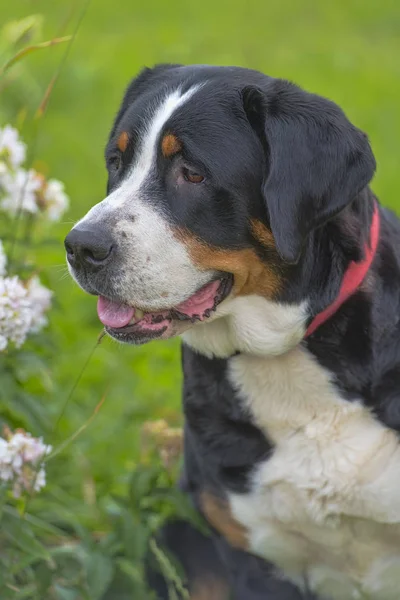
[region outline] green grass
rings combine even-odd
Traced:
[[[76,439],[50,473],[49,490],[67,503],[70,498],[83,520],[91,521],[94,507],[85,505],[85,484],[93,487],[98,504],[106,494],[124,489],[126,478],[138,459],[140,425],[144,420],[164,417],[173,424],[180,423],[180,363],[178,342],[156,343],[139,348],[119,346],[107,339],[97,348],[53,433],[53,425],[101,330],[96,314],[95,299],[86,296],[65,276],[63,239],[71,224],[104,196],[106,179],[102,156],[108,131],[126,85],[142,66],[162,62],[233,64],[259,69],[271,75],[287,78],[340,104],[353,122],[369,134],[379,167],[372,186],[384,204],[400,209],[398,169],[400,128],[400,11],[396,0],[338,0],[331,2],[250,0],[246,2],[182,1],[92,0],[50,100],[49,108],[40,127],[36,156],[38,168],[64,181],[73,205],[66,220],[51,230],[51,243],[35,246],[32,257],[40,265],[50,287],[55,290],[56,304],[51,316],[52,347],[48,349],[49,369],[47,386],[31,383],[42,398],[38,411],[42,411],[49,426],[34,422],[34,434],[44,433],[54,445],[60,443],[88,420],[104,394],[106,399],[94,422]],[[0,123],[23,123],[22,131],[28,143],[33,130],[32,118],[66,48],[62,45],[33,54],[12,70],[13,82],[0,92]],[[0,0],[0,22],[37,13],[44,15],[43,39],[72,32],[84,3],[49,0],[20,0],[12,3]],[[0,409],[7,415],[6,399],[4,389]]]

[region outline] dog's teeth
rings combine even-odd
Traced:
[[[142,319],[145,313],[141,310],[139,309],[135,309],[135,311],[134,315],[131,320],[130,319],[129,325],[132,325]]]

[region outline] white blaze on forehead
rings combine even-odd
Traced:
[[[80,224],[90,219],[96,219],[103,211],[122,207],[126,201],[134,200],[137,196],[152,170],[157,156],[157,145],[161,130],[167,121],[177,109],[190,99],[201,85],[197,85],[182,94],[180,89],[176,90],[164,97],[153,113],[142,135],[142,141],[135,161],[131,169],[120,186],[101,202],[96,205],[77,223]]]
[[[176,90],[165,96],[159,97],[157,105],[150,106],[146,115],[147,119],[136,151],[133,164],[121,184],[104,200],[92,208],[76,226],[84,228],[97,227],[100,223],[113,237],[117,251],[111,264],[108,268],[107,292],[114,298],[119,298],[123,303],[149,311],[161,310],[179,305],[214,277],[214,271],[200,271],[192,261],[185,244],[178,240],[169,222],[144,191],[146,183],[155,172],[156,166],[158,144],[166,123],[176,109],[191,98],[200,86],[196,86],[182,94],[180,90]],[[95,282],[96,291],[99,284]]]

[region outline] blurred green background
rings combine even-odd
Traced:
[[[50,99],[48,110],[41,125],[35,155],[37,168],[65,182],[72,206],[65,221],[51,229],[51,243],[35,247],[36,258],[57,298],[51,318],[52,348],[50,352],[48,389],[43,392],[47,420],[54,423],[101,330],[96,314],[95,299],[85,296],[65,273],[63,239],[73,222],[104,197],[106,179],[102,156],[109,128],[127,83],[143,66],[161,62],[232,64],[258,69],[273,76],[287,78],[340,104],[353,122],[369,134],[379,167],[372,186],[384,204],[400,208],[399,156],[400,122],[400,6],[398,0],[337,0],[330,2],[283,0],[220,1],[160,0],[92,0]],[[180,371],[179,342],[155,343],[140,348],[119,346],[105,339],[91,359],[60,420],[53,444],[74,433],[92,414],[96,405],[105,394],[105,401],[95,420],[69,450],[69,459],[57,474],[58,484],[80,503],[89,478],[97,497],[121,487],[138,456],[140,425],[147,419],[166,418],[171,424],[180,424]],[[33,131],[32,118],[65,51],[65,44],[32,54],[12,70],[6,86],[0,87],[0,124],[18,124],[28,144]],[[65,2],[54,0],[0,0],[0,24],[32,14],[43,14],[42,40],[72,33],[85,3],[81,0]],[[34,434],[46,432],[40,414]]]

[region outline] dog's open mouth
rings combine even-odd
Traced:
[[[99,295],[97,308],[99,319],[105,326],[107,332],[113,337],[123,342],[139,344],[158,338],[168,338],[179,332],[179,326],[173,326],[185,321],[189,325],[198,321],[203,321],[211,316],[223,299],[227,297],[232,288],[233,278],[229,274],[205,285],[186,300],[177,306],[167,310],[148,312],[123,304],[115,302]]]

